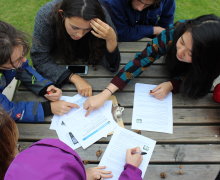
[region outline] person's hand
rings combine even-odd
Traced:
[[[68,112],[73,108],[78,108],[80,107],[76,104],[75,104],[61,100],[58,101],[52,102],[51,103],[51,109],[52,113],[58,115],[62,115]]]
[[[88,116],[90,113],[92,111],[99,108],[100,107],[104,104],[104,102],[112,95],[109,92],[105,91],[102,92],[96,95],[90,97],[84,102],[84,106],[83,104],[85,110],[87,110],[86,115],[84,116]]]
[[[133,154],[136,152],[141,152],[141,149],[139,147],[135,147],[137,148],[128,149],[126,153],[126,163],[132,165],[136,167],[139,167],[143,159],[142,155],[140,154]]]
[[[73,76],[72,74],[70,81],[75,84],[76,87],[79,94],[83,96],[91,96],[92,94],[92,86],[84,79],[79,76],[80,75],[75,74]]]
[[[104,178],[109,178],[113,177],[112,172],[110,171],[102,170],[106,168],[105,166],[96,166],[98,167],[91,168],[87,168],[86,171],[86,179],[89,180],[96,180]]]
[[[171,82],[169,81],[167,82],[165,82],[160,84],[152,90],[151,89],[150,95],[152,95],[156,98],[161,100],[165,98],[168,94],[171,90],[172,92],[173,87]]]
[[[91,32],[93,35],[97,37],[108,41],[109,40],[116,40],[117,42],[116,34],[112,27],[107,24],[99,19],[97,18],[93,19],[92,19],[90,24],[93,29]]]
[[[62,95],[62,90],[58,88],[53,85],[51,85],[47,88],[46,92],[47,90],[47,94],[44,95],[46,99],[50,100],[51,101],[55,101],[59,100]]]
[[[154,35],[158,35],[164,30],[166,29],[159,26],[154,26],[153,29],[153,33]]]

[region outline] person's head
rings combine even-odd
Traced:
[[[90,23],[91,19],[97,18],[106,23],[105,15],[101,6],[98,0],[64,0],[56,6],[53,13],[53,17],[55,22],[56,28],[56,37],[57,45],[58,49],[62,51],[66,56],[70,56],[69,60],[70,59],[74,59],[76,53],[73,48],[74,44],[77,48],[78,45],[76,45],[79,40],[81,40],[80,43],[90,47],[89,53],[84,53],[89,55],[90,59],[94,62],[88,62],[92,64],[99,60],[103,54],[103,47],[105,47],[105,41],[96,37],[89,32],[92,30]]]
[[[29,50],[29,43],[28,43],[26,34],[16,29],[11,25],[2,21],[0,21],[0,70],[6,70],[10,69],[19,68],[22,64],[22,63],[26,61],[26,59],[25,57]]]
[[[0,107],[0,179],[3,179],[5,173],[9,166],[11,162],[14,158],[17,152],[17,148],[16,147],[18,139],[18,130],[16,124],[8,114]]]
[[[213,80],[220,74],[220,55],[218,51],[220,44],[220,18],[214,15],[206,15],[190,20],[189,20],[184,23],[177,24],[174,35],[174,41],[167,55],[166,60],[167,64],[172,76],[182,75],[185,74],[182,89],[184,93],[190,97],[198,98],[206,95],[209,91],[212,85]]]
[[[58,11],[60,18],[61,21],[64,21],[65,28],[70,37],[74,40],[78,40],[81,38],[92,29],[90,25],[90,21],[95,18],[98,18],[105,22],[105,16],[103,12],[102,8],[98,0],[63,0],[59,7]]]
[[[161,1],[162,0],[131,0],[131,4],[133,9],[138,11],[142,11],[147,8],[151,7],[153,8],[158,7]]]

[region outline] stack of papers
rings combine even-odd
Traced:
[[[54,115],[50,128],[56,130],[58,135],[59,139],[68,145],[72,148],[75,149],[81,146],[85,149],[103,137],[105,137],[117,127],[117,125],[112,116],[111,109],[112,111],[112,101],[106,101],[102,107],[97,110],[91,112],[89,116],[85,117],[86,111],[83,107],[83,104],[87,98],[80,95],[75,96],[71,97],[66,96],[62,96],[61,100],[69,102],[74,103],[81,107],[79,109],[75,108],[69,112],[61,116]]]
[[[114,132],[114,133],[106,150],[101,160],[99,166],[104,166],[108,167],[104,170],[108,170],[112,172],[113,176],[113,178],[109,178],[109,179],[114,180],[118,180],[121,173],[124,169],[124,165],[126,164],[126,153],[127,149],[135,148],[136,147],[140,147],[142,152],[146,152],[147,154],[143,156],[143,160],[140,166],[139,167],[142,171],[142,178],[144,177],[146,170],[153,152],[156,143],[157,142],[153,140],[133,132],[120,127],[118,127]]]
[[[132,129],[145,130],[152,131],[169,133],[173,133],[173,122],[172,101],[172,93],[170,93],[164,98],[166,99],[160,100],[156,99],[156,98],[148,93],[157,86],[155,85],[136,83],[135,86],[134,105],[133,110],[132,125]]]

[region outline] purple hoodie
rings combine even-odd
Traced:
[[[84,166],[80,158],[77,153],[68,146],[62,142],[57,139],[45,139],[35,143],[31,146],[22,152],[18,155],[16,157],[11,164],[8,169],[5,176],[5,180],[49,180],[86,180],[86,174]],[[127,164],[125,166],[125,170],[121,173],[120,180],[141,180],[141,170],[131,165]]]

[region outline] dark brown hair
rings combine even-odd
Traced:
[[[63,0],[61,3],[57,4],[52,14],[52,20],[54,24],[56,31],[56,47],[58,51],[63,53],[65,57],[65,63],[70,64],[74,61],[77,56],[77,50],[79,46],[84,48],[83,54],[88,55],[88,63],[93,65],[98,64],[104,54],[105,48],[106,48],[105,44],[105,40],[96,37],[89,32],[83,36],[80,40],[72,40],[66,31],[64,23],[64,18],[79,17],[87,21],[92,20],[90,19],[98,18],[104,22],[106,22],[104,13],[102,8],[98,0]],[[59,11],[59,9],[63,10],[62,15]]]
[[[28,38],[27,34],[24,33],[16,29],[11,25],[5,22],[1,21],[0,22],[0,65],[2,65],[8,62],[9,61],[11,61],[11,56],[15,47],[20,45],[23,46],[23,54],[25,57],[29,51],[29,45]]]
[[[16,124],[8,114],[0,107],[0,180],[4,180],[4,176],[10,164],[14,158],[16,154],[16,147],[18,139],[18,130]]]

